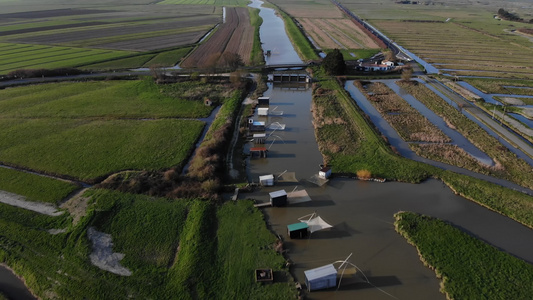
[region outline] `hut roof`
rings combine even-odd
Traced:
[[[337,271],[333,264],[329,264],[321,267],[309,270],[304,271],[306,278],[310,281],[321,278],[334,275],[336,276],[337,275]]]

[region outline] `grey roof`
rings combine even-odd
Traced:
[[[309,270],[304,271],[304,273],[308,281],[310,281],[321,278],[333,275],[337,276],[337,271],[333,265],[334,264],[330,264],[321,267]]]

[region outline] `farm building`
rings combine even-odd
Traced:
[[[298,238],[302,238],[307,237],[309,232],[308,229],[308,224],[303,222],[301,222],[297,223],[291,224],[287,226],[288,234],[291,239]]]
[[[284,206],[287,204],[287,194],[285,190],[280,190],[278,191],[277,191],[269,193],[270,197],[270,202],[272,206],[277,206],[275,207]]]
[[[305,271],[304,270],[305,277],[305,281],[308,291],[311,291],[335,287],[337,283],[337,271],[333,264],[329,264],[321,267]]]
[[[267,175],[259,176],[259,181],[262,186],[273,186],[274,184],[274,177],[271,173],[270,175]]]
[[[354,68],[358,71],[371,72],[380,72],[389,71],[394,69],[394,65],[386,64],[380,64],[374,63],[376,64],[360,64]]]

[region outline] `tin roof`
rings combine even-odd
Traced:
[[[309,270],[304,271],[305,277],[306,277],[308,281],[310,281],[321,278],[334,275],[335,276],[337,275],[337,271],[333,265],[334,264],[330,264],[321,267]]]
[[[271,198],[275,198],[283,196],[287,196],[287,194],[285,190],[280,190],[278,191],[270,192],[269,194]]]
[[[301,222],[297,223],[295,223],[293,224],[287,225],[288,230],[291,231],[299,230],[303,229],[307,229],[308,227],[309,226],[305,223]]]

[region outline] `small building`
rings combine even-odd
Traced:
[[[213,102],[209,99],[205,99],[204,101],[204,105],[208,106],[212,106],[213,104]]]
[[[308,224],[303,222],[301,222],[297,223],[291,224],[287,226],[288,234],[291,239],[298,238],[303,238],[307,237],[309,232],[308,229]]]
[[[329,264],[321,267],[309,270],[304,271],[305,281],[308,291],[311,291],[335,287],[337,283],[336,281],[337,277],[337,271],[333,264]]]
[[[319,178],[326,179],[328,179],[331,175],[332,172],[330,167],[323,167],[319,172]]]
[[[259,181],[262,186],[273,186],[274,184],[274,178],[273,174],[269,174],[271,175],[267,175],[259,176]]]
[[[254,133],[253,135],[253,139],[254,143],[259,144],[265,144],[266,136],[266,134],[264,133]]]
[[[263,108],[262,107],[258,108],[258,116],[268,116],[269,112],[269,108],[267,107]]]
[[[265,130],[265,122],[261,121],[255,121],[251,119],[249,121],[249,130],[252,132],[264,132]]]
[[[269,193],[270,197],[270,202],[272,206],[278,207],[282,206],[286,206],[287,202],[287,194],[285,190],[281,190],[277,191]]]
[[[267,152],[268,150],[264,147],[253,147],[251,148],[250,149],[250,153],[251,157],[255,157],[253,156],[257,155],[261,158],[266,158],[267,156]]]
[[[258,103],[260,106],[263,105],[268,106],[269,104],[269,99],[271,98],[267,97],[259,97],[258,99]]]

